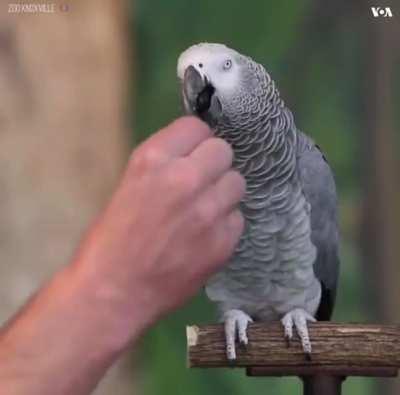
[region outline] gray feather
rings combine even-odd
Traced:
[[[311,224],[312,232],[311,236],[313,244],[317,247],[317,256],[314,266],[314,272],[323,285],[323,294],[321,299],[318,318],[325,320],[330,319],[335,301],[339,271],[339,259],[338,255],[339,243],[339,236],[337,220],[337,200],[336,189],[333,175],[328,163],[322,152],[309,137],[299,132],[297,155],[299,173],[302,184],[303,191],[311,207]]]

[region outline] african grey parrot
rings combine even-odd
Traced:
[[[239,206],[245,218],[245,229],[233,255],[225,267],[208,281],[206,288],[207,295],[218,307],[225,325],[226,351],[228,360],[236,359],[235,341],[237,336],[241,344],[248,344],[247,325],[254,320],[265,321],[280,319],[284,328],[285,337],[290,341],[294,328],[300,337],[303,349],[308,358],[311,354],[311,345],[306,321],[329,320],[334,306],[339,268],[336,187],[331,170],[321,150],[309,137],[296,128],[292,114],[281,98],[273,80],[262,65],[222,44],[201,43],[190,47],[180,55],[177,67],[178,76],[182,83],[182,95],[186,113],[196,115],[208,123],[216,135],[230,143],[234,152],[234,166],[247,180],[247,191]]]

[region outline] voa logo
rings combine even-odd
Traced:
[[[390,7],[371,7],[371,10],[373,17],[377,18],[378,17],[392,17],[393,15]]]

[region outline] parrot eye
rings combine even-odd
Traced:
[[[232,61],[229,59],[225,61],[223,67],[224,70],[229,70],[232,66]]]

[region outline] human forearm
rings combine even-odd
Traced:
[[[72,263],[57,274],[0,333],[0,393],[11,395],[87,395],[122,351],[148,327],[162,316],[180,306],[202,286],[209,275],[217,270],[232,252],[245,224],[237,206],[245,191],[245,180],[232,169],[232,149],[222,140],[210,136],[210,130],[201,122],[192,118],[183,118],[168,126],[137,148],[128,164],[126,171],[108,206],[99,217],[82,243]]]
[[[30,301],[17,317],[4,328],[0,337],[0,393],[12,395],[37,394],[45,395],[50,394],[89,394],[108,368],[132,339],[139,335],[142,320],[132,320],[136,309],[131,303],[132,311],[127,316],[118,305],[118,298],[113,298],[107,290],[108,285],[94,280],[80,269],[81,261],[61,272]]]

